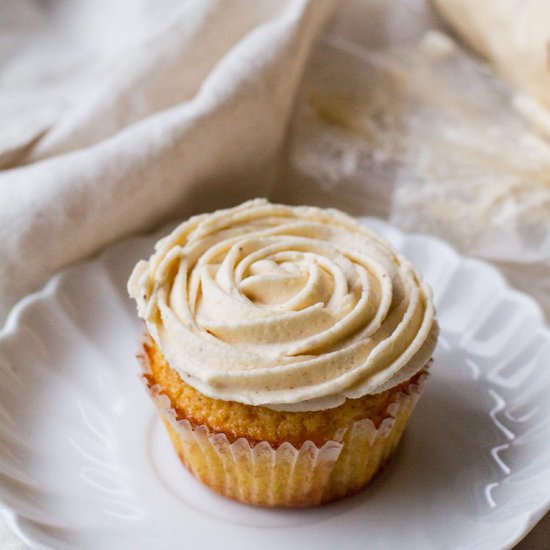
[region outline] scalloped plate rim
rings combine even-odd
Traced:
[[[456,248],[442,239],[426,233],[409,232],[399,229],[387,221],[376,217],[360,216],[358,220],[383,233],[383,237],[389,239],[388,234],[394,234],[400,239],[421,239],[432,245],[442,247],[457,260],[468,263],[482,269],[502,285],[502,290],[524,304],[528,305],[535,313],[541,325],[539,329],[550,342],[550,328],[545,322],[543,311],[538,303],[530,296],[512,287],[498,269],[486,262],[477,258],[461,254]],[[63,279],[79,266],[101,262],[116,248],[127,245],[130,241],[149,240],[164,234],[168,228],[175,227],[173,222],[156,231],[139,233],[114,242],[90,258],[72,263],[57,272],[39,289],[23,297],[13,306],[0,330],[0,342],[17,333],[21,317],[31,305],[52,294]],[[550,510],[550,495],[534,507],[522,513],[522,524],[508,541],[503,541],[499,549],[511,548],[521,541]],[[32,548],[43,550],[53,550],[53,548],[45,545],[28,534],[20,523],[21,516],[0,500],[0,516],[23,542]]]

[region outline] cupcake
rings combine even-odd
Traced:
[[[159,411],[180,459],[190,472],[215,491],[245,503],[268,506],[313,506],[354,494],[373,478],[395,451],[422,388],[438,336],[431,293],[411,264],[375,233],[337,210],[276,205],[259,198],[230,209],[192,217],[156,244],[153,256],[137,264],[129,281],[129,291],[147,328],[141,359],[145,384]]]

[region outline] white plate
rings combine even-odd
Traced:
[[[550,506],[550,335],[534,302],[509,288],[495,270],[480,262],[463,258],[439,240],[430,237],[404,235],[379,220],[367,220],[417,265],[434,289],[442,333],[430,379],[399,450],[391,465],[361,494],[340,502],[311,510],[273,510],[248,507],[219,497],[193,479],[180,465],[138,377],[136,354],[142,329],[124,286],[136,259],[149,255],[155,237],[131,239],[116,246],[100,257],[56,276],[43,290],[24,299],[14,309],[0,337],[0,499],[4,504],[3,512],[21,537],[36,548],[112,550],[121,549],[215,548],[310,549],[493,549],[510,547],[526,533]]]

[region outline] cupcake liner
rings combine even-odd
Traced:
[[[242,437],[232,442],[222,433],[212,433],[206,425],[193,426],[187,419],[178,419],[169,399],[158,385],[151,385],[147,377],[143,377],[147,389],[158,409],[180,459],[193,475],[222,495],[246,503],[265,506],[297,507],[319,505],[356,492],[372,479],[394,452],[428,375],[424,375],[414,384],[410,384],[405,391],[397,394],[395,401],[387,407],[386,416],[378,428],[368,417],[338,431],[333,438],[320,447],[310,441],[305,441],[299,449],[286,441],[276,448],[266,441],[252,443]],[[145,374],[150,373],[148,356],[144,354],[139,356]]]

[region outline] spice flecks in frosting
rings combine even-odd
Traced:
[[[191,218],[157,243],[152,258],[138,263],[129,281],[129,293],[138,303],[138,311],[170,365],[191,385],[210,397],[287,410],[311,410],[336,407],[346,399],[383,391],[405,380],[424,367],[431,357],[438,334],[430,292],[411,265],[381,238],[346,215],[336,210],[275,205],[258,198],[233,208]]]

